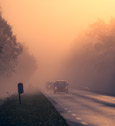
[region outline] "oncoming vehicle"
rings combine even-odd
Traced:
[[[63,92],[68,93],[68,83],[65,81],[56,81],[54,84],[54,94],[57,92]]]
[[[46,88],[49,90],[53,90],[54,88],[53,82],[47,82]]]

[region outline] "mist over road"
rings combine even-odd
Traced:
[[[107,96],[94,93],[85,91],[81,91],[76,89],[70,89],[69,94],[60,93],[54,94],[53,95],[53,91],[48,91],[50,92],[45,93],[48,98],[53,104],[57,109],[71,125],[72,126],[76,126],[79,122],[79,125],[96,126],[115,126],[115,98],[111,96]]]

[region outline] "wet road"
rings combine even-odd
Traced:
[[[69,94],[60,93],[54,94],[53,95],[53,91],[49,91],[46,95],[56,108],[64,117],[69,123],[72,126],[77,126],[77,124],[81,125],[94,126],[115,126],[115,97],[100,95],[98,94],[85,91],[82,91],[74,89],[70,89]]]

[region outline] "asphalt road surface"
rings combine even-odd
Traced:
[[[45,91],[45,94],[48,98],[61,114],[68,122],[70,125],[71,126],[77,126],[78,123],[78,126],[115,126],[115,97],[102,95],[86,91],[82,91],[75,89],[70,89],[69,92],[69,94],[61,93],[53,94],[53,91],[49,91],[46,93]]]

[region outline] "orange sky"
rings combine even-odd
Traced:
[[[60,48],[60,51],[66,50],[76,37],[79,31],[81,31],[85,28],[86,28],[88,24],[90,24],[95,21],[99,18],[106,20],[110,19],[111,17],[115,15],[115,1],[113,0],[1,0],[1,5],[3,13],[4,16],[13,27],[13,29],[19,40],[26,43],[32,52],[36,54],[36,52],[42,53],[43,50],[46,50],[47,53],[43,55],[46,55],[51,50],[51,46],[55,48],[56,50]],[[47,48],[43,47],[46,46]]]
[[[35,55],[39,60],[40,61],[45,63],[49,59],[51,59],[55,57],[58,59],[63,56],[64,56],[67,51],[69,50],[78,34],[80,32],[88,27],[88,25],[92,23],[98,19],[102,19],[106,21],[108,21],[110,18],[115,16],[115,0],[1,0],[1,6],[3,14],[3,15],[8,21],[11,25],[13,28],[14,33],[17,35],[18,40],[26,44],[29,49],[33,55]]]

